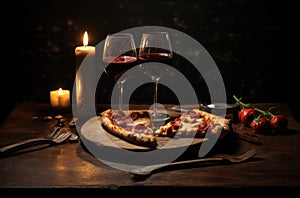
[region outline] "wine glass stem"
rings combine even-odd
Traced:
[[[123,96],[123,83],[121,82],[118,83],[120,93],[119,94],[119,110],[122,110]]]
[[[158,84],[158,79],[155,79],[155,85],[154,100],[154,111],[153,112],[154,116],[157,115],[157,98]]]

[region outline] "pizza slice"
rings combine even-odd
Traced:
[[[157,144],[156,137],[152,128],[152,124],[150,116],[148,112],[144,110],[130,110],[126,111],[109,109],[101,113],[100,118],[102,124],[108,132],[126,141],[136,145],[148,147],[152,148],[156,148]]]
[[[221,132],[220,137],[221,138],[229,132],[232,131],[232,127],[231,120],[221,117],[223,116],[218,116],[202,110],[196,109],[187,111],[180,116],[167,123],[163,126],[162,126],[154,132],[157,136],[174,137],[176,134],[180,137],[185,137],[189,136],[194,135],[194,137],[204,137],[208,131],[213,134],[218,134],[216,133]]]

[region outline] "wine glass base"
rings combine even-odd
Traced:
[[[158,113],[156,114],[152,114],[150,115],[151,121],[153,125],[152,126],[154,131],[155,131],[161,127],[161,126],[165,125],[166,121],[167,123],[170,117],[168,114],[162,113]]]
[[[166,121],[171,117],[167,114],[163,113],[158,113],[150,115],[152,123],[153,122],[159,122]]]

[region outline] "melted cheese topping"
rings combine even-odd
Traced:
[[[136,120],[131,123],[128,123],[127,125],[132,127],[136,127],[135,126],[140,124],[143,125],[151,121],[150,118],[140,118]]]
[[[185,123],[178,129],[177,133],[190,133],[195,132],[197,131],[198,123],[199,122],[191,123],[187,123],[183,122]]]

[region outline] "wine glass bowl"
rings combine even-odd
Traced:
[[[113,58],[110,57],[103,60],[106,62],[108,62],[110,63],[104,70],[105,73],[112,78],[117,82],[120,81],[119,83],[125,83],[127,79],[129,79],[130,78],[132,74],[131,72],[127,72],[125,76],[124,73],[129,70],[136,65],[135,63],[137,60],[138,59],[132,56],[125,56],[121,55],[121,56]]]
[[[149,64],[147,63],[141,64],[141,66],[145,74],[149,76],[153,81],[159,80],[164,74],[165,76],[165,72],[166,74],[168,70],[168,67],[164,65],[162,65],[158,63],[152,62],[154,63]]]
[[[137,65],[137,52],[134,40],[132,34],[126,33],[119,33],[115,34],[109,34],[106,36],[103,53],[103,61],[109,64],[104,68],[104,72],[114,80],[118,84],[119,90],[119,109],[122,110],[123,94],[123,85],[133,74],[131,68]]]
[[[167,73],[168,67],[161,64],[165,64],[172,65],[172,60],[173,56],[171,43],[169,34],[166,32],[149,32],[147,33],[143,33],[140,43],[138,57],[140,61],[141,66],[145,74],[149,76],[155,84],[154,93],[154,98],[153,111],[151,115],[152,121],[161,121],[166,120],[170,117],[165,115],[167,114],[162,114],[158,113],[157,104],[158,106],[157,94],[158,86],[160,78]]]
[[[142,36],[140,44],[139,53],[139,58],[147,60],[151,59],[153,61],[159,61],[171,58],[173,57],[172,48],[169,35],[167,32],[150,32],[148,33],[143,33]]]

